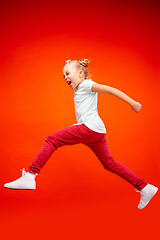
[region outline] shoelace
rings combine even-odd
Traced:
[[[135,191],[141,194],[141,198],[143,196],[143,192],[139,191],[140,190],[135,189]]]
[[[26,173],[25,168],[19,170],[23,171],[22,172],[22,176],[24,176]]]
[[[136,192],[141,192],[137,189],[135,189]]]

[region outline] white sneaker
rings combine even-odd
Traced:
[[[140,192],[141,196],[140,202],[138,206],[138,209],[142,210],[140,209],[142,209],[147,205],[157,192],[158,190],[158,188],[150,184],[148,184],[140,191],[136,189],[135,190],[136,192]]]
[[[18,179],[12,182],[4,184],[4,187],[11,189],[16,189],[23,190],[27,189],[28,190],[34,190],[36,189],[36,185],[35,178],[38,174],[29,173],[29,172],[26,173],[24,168],[23,167],[22,173],[22,177],[21,177]]]

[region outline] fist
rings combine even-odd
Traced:
[[[135,112],[139,112],[142,106],[139,102],[136,102],[134,101],[131,107],[132,107],[132,108]]]

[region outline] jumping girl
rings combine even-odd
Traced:
[[[23,168],[22,177],[12,182],[4,184],[4,187],[12,189],[25,189],[32,190],[36,189],[36,185],[35,178],[56,149],[66,145],[72,145],[81,143],[87,146],[92,150],[103,165],[105,169],[120,176],[134,186],[136,191],[141,193],[141,198],[137,209],[143,209],[149,202],[157,192],[158,188],[148,183],[134,174],[133,172],[126,167],[115,161],[111,155],[105,138],[106,136],[106,129],[104,124],[98,114],[97,107],[97,93],[111,94],[128,103],[135,112],[139,112],[141,108],[141,104],[135,101],[119,90],[115,88],[97,83],[88,78],[88,72],[87,67],[89,63],[88,59],[84,59],[82,60],[67,60],[63,69],[63,75],[66,82],[74,91],[74,101],[77,123],[69,127],[59,131],[47,137],[43,146],[37,157],[29,168],[27,174]]]

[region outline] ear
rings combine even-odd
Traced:
[[[80,74],[81,77],[84,73],[83,70],[80,70],[79,74]]]

